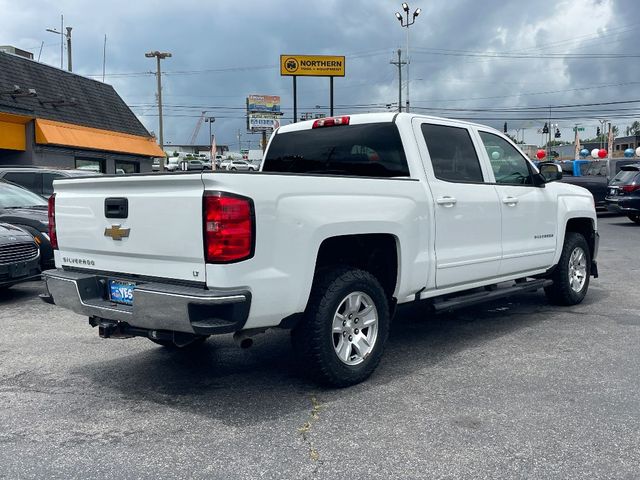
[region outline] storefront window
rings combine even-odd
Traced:
[[[104,162],[103,160],[91,159],[75,158],[75,168],[77,169],[91,171],[99,173],[105,173]]]
[[[116,174],[128,174],[139,173],[139,164],[130,162],[121,162],[115,161]]]

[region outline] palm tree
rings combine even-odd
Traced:
[[[634,121],[626,130],[627,136],[632,135],[636,135],[640,134],[640,122],[638,121]]]

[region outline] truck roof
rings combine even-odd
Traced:
[[[381,113],[370,113],[347,115],[334,115],[335,117],[346,116],[350,116],[350,125],[370,123],[380,123],[393,122],[398,117],[417,118],[441,121],[449,121],[470,126],[489,128],[488,126],[462,120],[411,113],[383,112]],[[283,133],[311,129],[313,124],[316,119],[303,121],[286,125],[279,128],[275,133]]]

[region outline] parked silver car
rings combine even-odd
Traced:
[[[242,160],[233,160],[228,162],[225,166],[226,170],[235,171],[257,171],[258,167],[246,161]]]

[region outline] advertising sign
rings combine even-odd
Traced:
[[[281,76],[304,76],[341,77],[345,76],[345,56],[311,55],[280,55],[280,66]]]
[[[280,113],[280,97],[271,95],[250,95],[247,99],[247,108],[248,112],[263,112]]]
[[[249,130],[254,131],[272,131],[276,129],[280,126],[280,117],[273,115],[257,113],[250,113],[248,119],[248,124]]]

